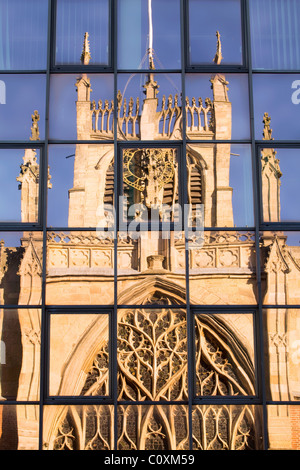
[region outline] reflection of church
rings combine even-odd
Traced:
[[[119,91],[116,103],[91,101],[91,80],[85,72],[76,82],[77,140],[100,142],[76,145],[73,186],[69,191],[69,232],[48,234],[46,292],[46,305],[114,305],[114,264],[116,260],[118,305],[133,305],[118,312],[118,444],[120,449],[188,449],[188,406],[174,403],[188,400],[187,343],[185,269],[185,244],[182,238],[147,235],[136,239],[126,235],[118,237],[116,258],[113,239],[87,229],[109,224],[109,205],[114,204],[114,165],[122,161],[122,195],[127,197],[130,220],[142,220],[154,205],[161,219],[167,216],[174,222],[177,213],[172,209],[182,202],[180,153],[174,141],[181,142],[183,122],[186,126],[187,199],[194,215],[198,203],[204,206],[204,225],[213,229],[204,233],[204,245],[189,251],[190,301],[192,305],[214,305],[217,313],[220,305],[254,305],[258,304],[255,239],[251,232],[226,231],[226,227],[234,227],[232,204],[232,189],[229,184],[231,144],[208,142],[218,140],[223,142],[231,139],[232,109],[229,99],[229,85],[224,75],[216,73],[210,77],[213,99],[188,99],[181,104],[178,96],[163,98],[159,109],[157,96],[159,80],[152,72],[146,77],[144,102],[125,99]],[[257,373],[254,350],[252,315],[245,313],[215,315],[203,313],[195,316],[195,388],[197,396],[212,397],[212,404],[192,406],[194,449],[222,448],[241,449],[259,448],[261,444],[259,405],[215,405],[213,397],[242,396],[246,398],[258,393],[255,377]],[[49,392],[51,396],[77,397],[107,397],[111,391],[109,327],[108,315],[78,314],[51,315]],[[103,403],[95,405],[47,406],[44,417],[45,448],[112,449],[114,436],[113,405]],[[5,399],[39,401],[40,315],[38,308],[29,308],[16,313],[4,311],[2,317],[2,338],[11,327],[17,326],[15,367],[2,365],[0,394]],[[41,235],[25,233],[20,248],[0,247],[0,291],[3,304],[41,305],[42,245]],[[262,286],[266,304],[299,305],[299,268],[297,248],[286,246],[284,236],[264,233],[259,242],[262,258]],[[265,338],[271,400],[292,400],[300,381],[297,369],[286,357],[289,346],[289,332],[297,327],[297,315],[291,315],[287,331],[286,312],[281,317],[265,311],[267,331]],[[262,151],[263,212],[267,220],[280,220],[280,164],[272,148]],[[22,221],[36,221],[39,173],[34,150],[26,149],[19,179],[21,193]],[[39,417],[25,406],[14,416],[20,448],[37,439]],[[300,430],[290,428],[288,417],[273,415],[270,419],[270,426],[279,419],[289,436]],[[120,143],[120,155],[114,155],[114,145],[106,142],[114,138],[113,113],[117,114],[117,136]],[[87,65],[89,60],[88,42],[86,37],[81,61]],[[269,119],[265,114],[264,139],[271,139]],[[36,114],[32,133],[38,132]],[[165,405],[151,405],[153,401],[164,401]],[[72,231],[71,227],[82,227],[85,231]],[[147,305],[161,305],[153,310],[147,309]],[[5,419],[1,431],[5,435]],[[219,63],[218,51],[214,62]],[[275,438],[273,446],[280,446]],[[142,141],[154,143],[145,146]]]

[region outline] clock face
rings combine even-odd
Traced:
[[[157,188],[162,189],[166,183],[172,180],[174,176],[176,152],[175,149],[171,149],[163,148],[159,149],[155,148],[150,148],[146,149],[125,149],[123,155],[123,182],[141,192],[145,191],[146,187],[150,187],[154,184]]]

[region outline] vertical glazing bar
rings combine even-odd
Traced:
[[[41,348],[40,371],[40,380],[39,433],[39,450],[43,450],[43,407],[47,389],[48,380],[47,373],[49,352],[47,348],[48,342],[48,333],[46,313],[46,304],[45,300],[46,292],[46,271],[47,249],[47,232],[46,228],[47,212],[47,193],[48,171],[48,150],[49,128],[49,108],[50,86],[51,43],[52,23],[53,0],[48,0],[48,23],[47,46],[47,60],[46,83],[45,124],[45,142],[43,156],[42,176],[41,180],[42,190],[42,196],[41,219],[43,235],[43,253],[42,257],[43,261],[42,272],[42,299],[41,304],[42,308],[41,315]]]
[[[194,329],[193,327],[194,323],[190,305],[189,278],[189,258],[188,235],[188,228],[186,222],[188,218],[186,213],[188,200],[187,189],[187,185],[183,184],[183,205],[182,210],[184,227],[183,225],[185,244],[185,264],[186,286],[186,305],[187,327],[188,378],[188,414],[189,436],[189,449],[192,450],[193,446],[192,419],[192,408],[194,393],[194,379],[193,375],[194,371],[193,348]],[[180,4],[181,12],[181,75],[182,97],[182,143],[181,162],[182,170],[181,183],[188,180],[187,176],[186,153],[186,127],[185,98],[186,94],[185,87],[185,72],[186,62],[185,51],[187,50],[186,45],[188,41],[187,34],[185,27],[187,15],[185,0],[181,0]]]
[[[248,74],[249,88],[249,99],[250,121],[251,143],[252,158],[253,178],[254,215],[255,221],[255,233],[256,255],[256,277],[258,300],[258,317],[255,322],[257,326],[256,333],[258,336],[256,343],[258,347],[257,355],[260,363],[260,380],[259,389],[262,398],[263,416],[263,435],[264,449],[268,449],[267,432],[267,417],[266,400],[265,377],[264,350],[263,325],[262,298],[260,250],[259,242],[260,228],[260,213],[258,193],[259,171],[259,166],[257,160],[255,136],[254,110],[253,91],[253,80],[252,65],[251,48],[250,25],[250,16],[248,0],[245,0],[246,3],[244,25],[246,29],[246,45],[248,53],[248,66],[249,70]]]

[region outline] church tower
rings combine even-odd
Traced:
[[[151,62],[152,71],[148,74],[144,87],[145,97],[140,107],[139,99],[130,99],[128,103],[119,90],[116,103],[98,100],[98,107],[95,100],[91,100],[91,81],[85,72],[76,82],[77,96],[76,106],[77,114],[77,139],[82,140],[99,140],[99,144],[87,145],[76,144],[73,187],[69,191],[69,226],[95,227],[102,225],[105,209],[105,204],[114,202],[111,186],[114,162],[113,145],[101,145],[101,141],[113,139],[113,119],[115,107],[117,114],[117,129],[119,142],[182,140],[183,113],[185,113],[187,144],[188,201],[190,205],[203,204],[205,221],[206,226],[232,227],[234,223],[232,205],[232,189],[229,183],[230,157],[230,144],[207,144],[192,143],[196,140],[227,140],[231,139],[232,115],[231,103],[228,96],[228,83],[224,75],[217,73],[211,77],[212,98],[198,99],[186,97],[185,102],[179,103],[179,95],[169,95],[168,99],[163,96],[160,107],[157,96],[159,85],[159,76],[155,77],[153,58]],[[123,156],[124,193],[130,186],[135,186],[135,195],[130,203],[145,202],[149,194],[151,183],[150,163],[145,160],[146,156],[136,154],[127,158]],[[178,202],[178,191],[174,155],[165,158],[169,159],[167,165],[173,176],[160,184],[167,186],[161,189],[160,203],[171,203]],[[89,62],[90,52],[86,32],[81,60],[83,64]],[[142,169],[140,175],[133,175],[127,163],[132,161],[142,158],[136,165]],[[220,39],[218,37],[218,46],[215,61],[221,62]],[[136,178],[143,182],[144,188],[137,188],[137,184],[131,181]],[[133,195],[133,188],[127,191]],[[130,173],[132,178],[127,178]]]

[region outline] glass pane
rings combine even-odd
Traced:
[[[176,0],[152,0],[149,7],[149,2],[146,0],[118,0],[118,67],[121,69],[146,69],[150,68],[161,69],[179,69],[181,56],[180,13],[180,1]]]
[[[40,331],[41,317],[41,313],[39,309],[0,309],[0,340],[1,344],[0,359],[0,399],[6,400],[31,401],[38,400],[40,393],[39,387],[40,381],[40,351],[41,335]]]
[[[82,232],[48,232],[47,257],[46,300],[48,305],[112,305],[114,297],[114,276],[113,272],[114,246],[114,242],[112,238],[108,236],[105,239],[104,235],[96,231]]]
[[[0,405],[0,450],[39,450],[39,405]]]
[[[202,246],[196,245],[191,245],[189,250],[190,254],[190,268],[189,272],[190,296],[190,302],[193,304],[206,305],[226,305],[235,304],[252,305],[257,303],[256,264],[256,259],[255,234],[252,232],[243,232],[205,231]]]
[[[39,206],[40,154],[39,149],[6,149],[0,148],[0,199],[9,201],[9,203],[0,205],[0,222],[16,222],[33,223],[38,222]]]
[[[114,448],[114,409],[113,405],[82,405],[54,406],[44,406],[43,434],[44,450],[110,450]]]
[[[0,7],[0,70],[31,70],[46,69],[47,58],[48,0],[18,0],[2,0]]]
[[[48,191],[48,206],[47,225],[53,227],[91,227],[104,228],[113,227],[114,221],[113,207],[114,203],[114,158],[113,145],[87,145],[80,144],[76,145],[49,145],[49,170],[51,178],[51,184]]]
[[[109,0],[86,0],[83,2],[80,0],[57,0],[56,28],[56,42],[55,61],[57,65],[63,64],[66,65],[78,64],[91,65],[107,65],[109,60]]]
[[[122,405],[117,408],[118,418],[118,450],[122,451],[131,450],[165,451],[170,450],[184,450],[189,448],[188,407],[183,405],[156,405],[152,406],[142,405],[132,405],[126,406]]]
[[[254,0],[249,2],[250,12],[251,41],[252,57],[252,63],[254,68],[261,69],[271,69],[288,70],[300,68],[300,61],[299,32],[300,24],[299,20],[300,16],[300,5],[298,0],[281,0],[276,2],[268,0]]]
[[[253,315],[244,313],[236,314],[199,314],[195,316],[195,370],[196,392],[196,396],[242,396],[255,395],[254,344]]]
[[[193,450],[263,450],[263,445],[262,407],[250,405],[215,405],[197,405],[192,407],[193,421]]]
[[[118,400],[136,400],[171,401],[188,399],[187,380],[187,340],[186,311],[183,309],[179,310],[163,309],[141,309],[119,310],[118,315]]]
[[[300,283],[299,263],[300,243],[300,232],[271,232],[267,231],[261,233],[261,238],[260,240],[262,249],[261,253],[263,270],[265,282],[262,285],[263,301],[265,305],[300,305],[300,299],[299,291]]]
[[[118,261],[117,271],[118,277],[118,305],[148,305],[152,304],[169,305],[179,305],[185,303],[186,293],[185,248],[185,244],[180,232],[176,233],[166,230],[160,232],[156,231],[146,231],[136,232],[129,227],[129,232],[125,232],[119,233],[117,253]]]
[[[268,430],[269,450],[300,450],[299,439],[299,434],[300,430],[299,423],[300,405],[270,405],[267,407],[268,417]]]
[[[129,220],[134,220],[137,222],[147,222],[154,219],[158,220],[174,220],[174,213],[176,210],[176,204],[180,203],[180,190],[178,182],[178,164],[179,162],[178,149],[174,148],[140,148],[136,147],[132,148],[127,148],[121,149],[121,157],[123,164],[122,192],[124,209],[124,215]]]
[[[51,75],[50,84],[50,123],[49,128],[50,138],[55,139],[76,140],[113,140],[113,76],[108,74],[104,75],[92,75],[58,74],[56,75]]]
[[[40,305],[41,301],[42,277],[42,268],[43,238],[41,232],[0,232],[0,304],[5,305]]]
[[[24,140],[44,140],[45,123],[45,108],[46,80],[44,75],[18,75],[2,74],[0,77],[0,104],[1,108],[0,121],[0,139],[9,141]]]
[[[261,151],[261,160],[262,208],[262,218],[264,222],[287,222],[300,221],[300,209],[298,205],[294,203],[299,197],[298,175],[300,170],[300,149],[274,148],[263,148]]]
[[[264,320],[265,335],[268,339],[265,345],[265,361],[268,372],[266,379],[267,399],[275,401],[298,401],[300,398],[300,370],[299,366],[300,362],[300,309],[288,309],[267,309],[263,310]]]
[[[181,77],[177,74],[118,74],[118,102],[117,106],[118,118],[118,140],[175,140],[182,139],[181,118]]]
[[[242,64],[243,60],[242,55],[241,11],[240,0],[189,0],[189,52],[191,65],[204,64]],[[216,32],[221,36],[216,38]]]
[[[50,325],[50,368],[49,395],[68,396],[109,396],[109,332],[108,315],[102,314],[73,314],[52,314]]]
[[[210,140],[249,139],[250,135],[249,110],[248,79],[246,75],[242,74],[237,75],[235,74],[186,74],[186,110],[187,140]]]
[[[256,139],[261,140],[267,140],[268,138],[265,134],[266,125],[270,125],[272,138],[276,140],[299,140],[299,116],[300,90],[300,81],[298,75],[286,74],[258,74],[253,76],[254,102],[255,134]]]

